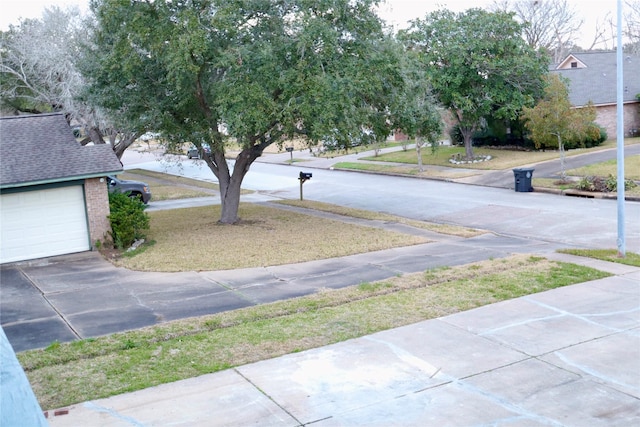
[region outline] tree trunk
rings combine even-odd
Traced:
[[[219,222],[225,224],[236,224],[240,219],[238,214],[239,208],[241,188],[242,179],[236,179],[232,176],[223,193],[222,186],[221,187],[221,216]]]
[[[461,128],[461,132],[463,137],[465,149],[465,156],[467,160],[472,160],[474,156],[473,152],[472,143],[473,129],[465,129]]]
[[[112,141],[112,146],[115,153],[119,160],[121,159],[126,149],[132,145],[141,134],[139,133],[127,133],[123,135],[120,135],[120,139],[116,142],[117,136]]]
[[[418,167],[420,172],[423,172],[424,170],[421,153],[421,149],[423,144],[423,141],[418,137],[417,136],[415,140],[416,142],[416,149],[417,155]]]
[[[560,153],[560,157],[561,177],[561,181],[566,183],[567,179],[565,167],[565,152],[563,143],[562,139],[560,135],[557,135],[559,151]]]
[[[239,215],[238,215],[242,182],[251,165],[255,159],[261,155],[263,147],[244,148],[237,156],[232,173],[228,167],[224,153],[224,149],[218,150],[214,149],[210,156],[204,154],[204,159],[219,181],[221,202],[221,215],[219,223],[226,224],[234,224],[240,221]]]

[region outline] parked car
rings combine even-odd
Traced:
[[[332,151],[342,149],[347,149],[369,144],[375,142],[375,134],[370,129],[362,129],[360,134],[349,134],[345,136],[340,136],[337,130],[322,141],[323,150]],[[343,141],[340,141],[341,137]]]
[[[151,198],[151,193],[149,185],[143,182],[130,180],[121,180],[113,176],[108,176],[107,180],[109,192],[118,192],[127,194],[133,198],[137,198],[147,205]]]
[[[199,148],[192,145],[192,146],[188,151],[186,156],[190,159],[194,159],[194,158],[198,159],[201,158],[201,153]],[[202,148],[201,149],[208,155],[212,154],[209,145],[205,144],[202,144]]]

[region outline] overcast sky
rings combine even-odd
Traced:
[[[472,7],[484,7],[492,3],[492,0],[387,0],[380,6],[380,16],[397,28],[403,28],[408,20],[424,17],[427,12],[443,7],[456,11],[462,11]],[[43,10],[48,6],[55,5],[63,7],[75,5],[87,11],[89,0],[0,0],[0,29],[5,30],[12,24],[18,24],[21,18],[40,18]],[[583,34],[578,43],[586,46],[592,41],[597,20],[603,20],[608,12],[615,23],[616,15],[616,0],[568,0],[575,8],[585,21],[582,28]]]

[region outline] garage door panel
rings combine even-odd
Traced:
[[[0,262],[8,262],[45,257],[89,250],[90,246],[83,190],[82,186],[75,186],[0,195]]]

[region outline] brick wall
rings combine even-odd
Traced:
[[[107,217],[110,213],[109,209],[108,192],[107,186],[105,178],[93,178],[85,180],[84,188],[88,219],[90,236],[92,249],[95,249],[95,245],[98,240],[104,244],[110,237],[109,233],[111,230],[109,221]]]
[[[615,139],[617,136],[617,108],[614,104],[609,106],[597,107],[597,114],[596,123],[605,128],[607,132],[608,139]],[[632,130],[635,129],[638,133],[640,129],[640,104],[636,103],[624,105],[624,136],[628,137],[632,136]]]

